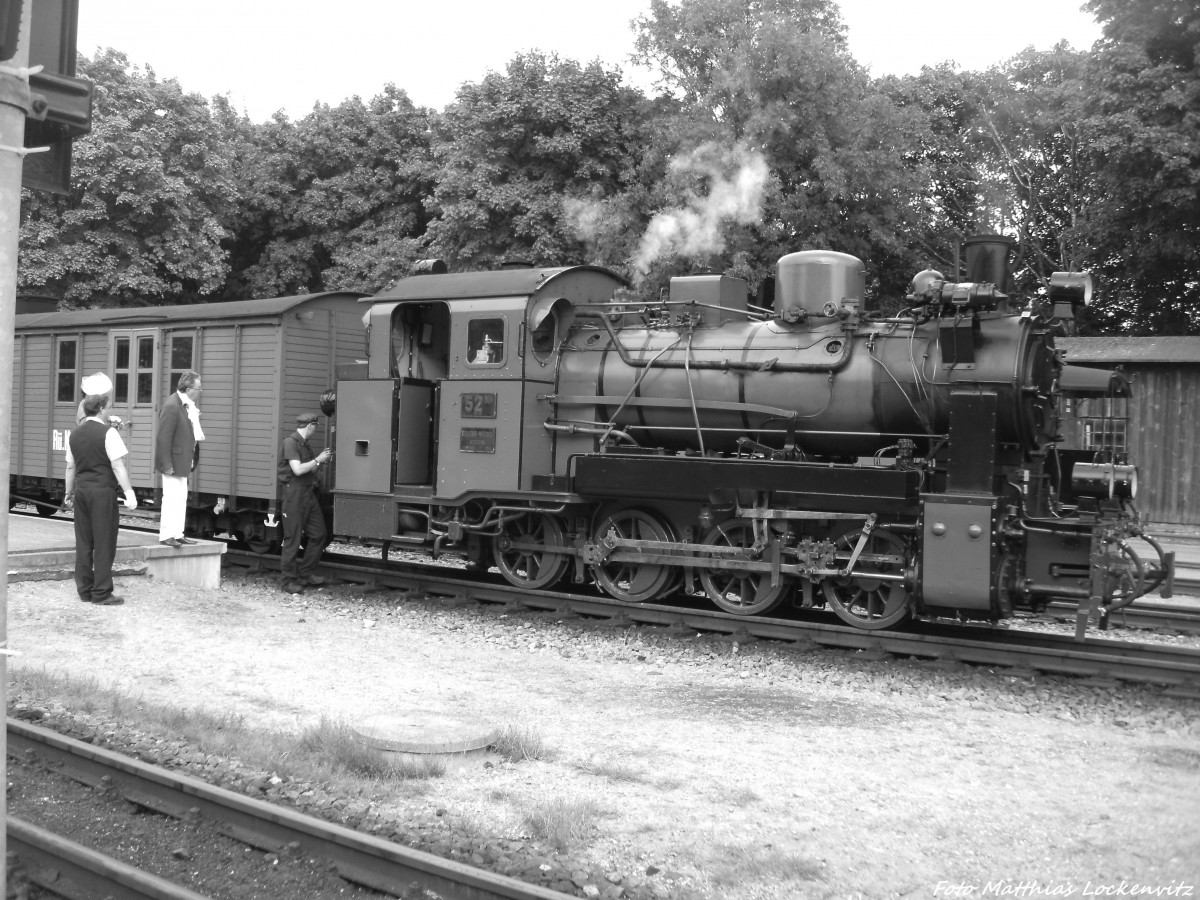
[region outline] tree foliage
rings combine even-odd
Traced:
[[[428,204],[432,219],[428,232],[433,250],[456,267],[493,267],[512,257],[536,264],[566,264],[586,261],[587,244],[575,227],[571,203],[598,203],[619,193],[628,181],[641,149],[643,97],[621,83],[621,73],[536,52],[516,56],[502,73],[490,73],[479,83],[464,85],[435,128],[433,148],[438,180]]]
[[[320,105],[296,124],[279,115],[257,131],[243,171],[243,216],[235,246],[240,264],[233,275],[242,291],[255,297],[337,289],[379,290],[422,255],[427,218],[423,204],[433,185],[428,135],[433,111],[415,107],[404,92],[390,84],[367,104],[355,97],[336,106]]]
[[[1088,5],[1103,21],[1105,38],[1094,57],[1084,118],[1090,166],[1094,173],[1093,203],[1088,213],[1086,239],[1106,284],[1106,304],[1098,310],[1097,327],[1111,332],[1200,334],[1200,7],[1180,0],[1094,0]]]
[[[663,84],[684,101],[677,134],[688,135],[687,153],[712,145],[725,148],[743,166],[750,156],[761,157],[768,172],[762,184],[761,213],[755,222],[730,222],[719,243],[734,261],[733,270],[756,283],[771,270],[779,256],[803,248],[826,248],[852,253],[867,261],[876,280],[885,275],[884,291],[896,289],[888,261],[905,252],[906,239],[920,232],[928,216],[924,199],[925,165],[915,154],[921,118],[893,102],[850,57],[837,5],[827,0],[744,2],[740,0],[684,0],[676,6],[655,0],[649,15],[637,20],[637,45],[642,61],[662,66]]]
[[[152,70],[130,65],[125,55],[109,50],[92,59],[80,58],[78,74],[96,82],[92,134],[76,142],[73,151],[73,190],[67,198],[27,192],[23,195],[19,288],[57,296],[72,304],[116,303],[122,305],[190,301],[220,292],[229,268],[221,243],[229,236],[225,226],[238,199],[230,149],[215,131],[207,102],[198,95],[184,92],[175,80],[159,81]]]
[[[97,84],[92,133],[75,144],[74,186],[70,197],[23,196],[20,287],[79,305],[189,302],[348,288],[377,291],[424,256],[439,255],[457,270],[493,267],[515,258],[538,264],[603,263],[636,279],[647,296],[719,253],[721,269],[758,284],[784,254],[812,247],[850,252],[866,262],[870,286],[881,299],[901,297],[914,271],[931,266],[952,273],[957,238],[992,228],[1017,239],[1023,286],[1036,289],[1055,270],[1086,267],[1102,275],[1100,298],[1087,325],[1100,332],[1200,334],[1200,9],[1186,0],[1088,0],[1104,27],[1104,39],[1088,50],[1027,51],[985,72],[965,72],[946,64],[910,77],[873,79],[851,56],[836,0],[655,0],[633,28],[637,59],[658,68],[660,93],[649,98],[623,84],[621,72],[532,51],[463,89],[443,113],[415,107],[403,90],[389,84],[374,98],[317,106],[303,119],[252,123],[223,96],[207,101],[110,50],[80,61],[79,72]]]

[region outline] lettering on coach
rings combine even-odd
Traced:
[[[1144,883],[1125,881],[1114,883],[1100,883],[1089,881],[1080,884],[1073,882],[1045,883],[1034,881],[1000,880],[977,884],[945,880],[937,883],[934,893],[937,897],[958,898],[1009,897],[1014,898],[1063,897],[1114,897],[1196,897],[1194,883],[1175,880],[1162,884]]]

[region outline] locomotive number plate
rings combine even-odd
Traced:
[[[471,453],[495,453],[496,447],[496,428],[461,428],[460,433],[460,451]]]
[[[476,418],[495,419],[497,414],[497,395],[493,393],[463,393],[462,398],[462,418]]]

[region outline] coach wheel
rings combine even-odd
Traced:
[[[560,581],[570,567],[571,557],[563,552],[566,544],[565,533],[557,518],[543,513],[531,512],[522,515],[506,524],[502,533],[493,539],[493,546],[495,563],[506,580],[514,586],[536,590],[551,587]]]
[[[872,630],[887,628],[906,618],[910,613],[907,593],[902,580],[887,580],[871,577],[873,574],[904,575],[905,563],[875,562],[866,561],[861,558],[854,568],[856,574],[840,579],[828,578],[822,583],[827,605],[844,621],[856,627]],[[889,532],[876,529],[868,539],[862,554],[896,555],[907,559],[907,548],[903,540]],[[836,542],[839,551],[850,552],[856,546],[860,533],[855,529],[840,536]]]
[[[778,585],[772,586],[771,572],[761,571],[740,571],[729,568],[701,568],[698,575],[709,598],[721,609],[737,615],[754,615],[767,613],[777,607],[794,584],[789,576],[782,576]],[[755,542],[753,523],[742,518],[724,522],[712,528],[703,539],[703,543],[722,548],[751,548]],[[744,557],[712,554],[713,558],[733,562],[739,559],[751,560],[748,550]]]
[[[629,603],[642,603],[665,595],[678,586],[678,574],[673,566],[629,560],[606,560],[590,566],[593,577],[604,592],[618,600]],[[600,522],[594,533],[594,541],[601,545],[607,540],[625,540],[639,542],[670,542],[672,538],[669,526],[652,513],[638,509],[622,509],[605,516]],[[619,548],[619,552],[628,552],[628,548]]]
[[[44,501],[40,501],[34,504],[38,515],[44,518],[48,518],[57,514],[60,510],[60,508]]]

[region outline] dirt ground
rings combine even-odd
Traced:
[[[556,800],[591,804],[597,811],[591,831],[569,855],[627,886],[734,900],[781,898],[1053,896],[1194,896],[1200,877],[1200,702],[1165,697],[1155,688],[1093,686],[1057,677],[1017,678],[985,670],[948,670],[912,660],[868,661],[840,651],[798,652],[776,644],[670,638],[651,629],[615,629],[539,613],[511,613],[492,607],[445,608],[352,587],[333,587],[290,598],[268,581],[227,571],[222,589],[207,592],[140,578],[118,579],[125,606],[105,608],[78,603],[70,581],[9,584],[10,677],[25,669],[74,673],[153,701],[227,712],[264,728],[297,730],[327,717],[362,725],[381,715],[419,709],[537,728],[553,752],[548,760],[508,765],[472,763],[375,801],[376,810],[418,824],[437,814],[467,834],[528,841],[528,816]]]

